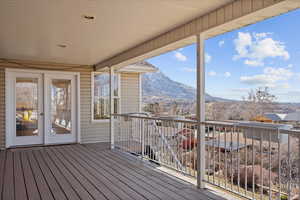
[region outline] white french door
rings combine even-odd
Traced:
[[[33,71],[29,71],[7,70],[6,75],[6,139],[7,147],[24,145],[70,143],[77,142],[78,129],[77,122],[78,109],[77,105],[78,101],[77,80],[77,76],[73,74],[62,74],[52,72],[47,73],[42,71],[37,72]]]
[[[10,139],[10,143],[14,146],[20,145],[41,144],[43,143],[43,89],[42,74],[36,73],[21,73],[16,72],[12,73],[8,73],[6,77],[7,81],[6,88],[7,86],[6,94],[7,98],[6,109],[9,111],[5,114],[8,119],[6,125],[9,130],[10,136],[6,139]]]
[[[47,74],[45,76],[45,136],[45,140],[47,144],[67,143],[71,143],[76,142],[76,128],[75,124],[76,112],[76,91],[75,76],[71,75]]]

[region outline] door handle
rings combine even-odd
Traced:
[[[41,114],[40,112],[40,116],[44,116],[44,115],[43,111]]]

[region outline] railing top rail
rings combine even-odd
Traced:
[[[200,122],[200,124],[205,125],[229,127],[242,128],[248,128],[264,130],[269,131],[274,131],[278,132],[278,131],[283,134],[288,134],[300,137],[300,130],[296,130],[290,129],[291,130],[285,129],[282,126],[286,125],[284,124],[271,124],[256,122],[249,122],[249,124],[246,123],[248,122],[235,121],[231,122],[225,121],[206,121],[204,122]],[[185,119],[176,119],[164,117],[158,117],[142,116],[138,116],[139,113],[126,113],[124,114],[111,114],[114,116],[124,117],[133,118],[144,119],[162,121],[169,121],[183,123],[194,124],[198,124],[197,120]],[[144,112],[143,115],[145,115]]]
[[[140,116],[129,114],[113,114],[113,116],[127,117],[134,118],[147,119],[152,120],[169,121],[175,122],[190,123],[197,124],[197,121],[196,120],[184,119],[176,119],[161,117],[154,117],[144,116]]]

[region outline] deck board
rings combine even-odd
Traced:
[[[15,186],[14,184],[15,190],[15,191],[19,191],[15,193],[15,200],[23,200],[25,196],[27,198],[26,188],[24,179],[22,167],[21,162],[21,157],[20,152],[15,152],[17,153],[14,153],[14,180]]]
[[[29,200],[39,200],[41,199],[39,191],[37,187],[37,184],[34,177],[33,173],[34,173],[31,169],[28,158],[27,159],[26,151],[22,151],[24,152],[20,152],[21,157],[21,161],[23,169],[23,171],[25,182],[27,194]],[[18,191],[15,191],[15,193],[18,193]],[[17,153],[16,151],[15,153]]]
[[[2,198],[6,200],[14,200],[14,187],[12,187],[14,184],[13,167],[13,153],[11,152],[7,152],[6,157],[5,169],[4,174],[4,181],[3,185]]]
[[[6,153],[4,151],[0,151],[0,200],[2,197],[3,186],[4,180],[4,173],[6,161]]]
[[[42,147],[37,147],[0,151],[0,200],[60,200],[137,200],[213,200],[222,199],[207,191],[197,190],[193,185],[165,174],[133,157],[117,151],[112,151],[108,149],[109,145],[95,144],[90,145],[65,145]]]
[[[30,152],[28,153],[27,151],[27,156],[33,172],[35,177],[36,183],[37,186],[42,200],[54,200],[53,196],[41,171],[41,170],[38,165],[36,159],[35,161],[34,155]]]
[[[54,164],[46,153],[45,150],[38,151],[44,159],[47,165],[50,169],[55,178],[63,190],[66,195],[68,199],[80,200],[80,199],[77,193],[72,187],[68,180],[65,177]]]
[[[32,151],[33,155],[37,161],[38,164],[44,177],[47,182],[47,185],[52,194],[55,200],[56,199],[67,200],[66,196],[62,189],[58,183],[50,170],[47,165],[42,158],[39,152],[37,151]]]

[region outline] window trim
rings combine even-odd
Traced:
[[[109,123],[110,121],[110,119],[94,119],[94,76],[99,74],[106,73],[110,74],[109,73],[108,71],[103,71],[105,72],[91,72],[91,123]],[[118,96],[114,96],[113,98],[115,99],[115,98],[119,100],[118,108],[119,112],[121,108],[121,75],[120,73],[116,73],[113,75],[117,75],[118,79]]]

